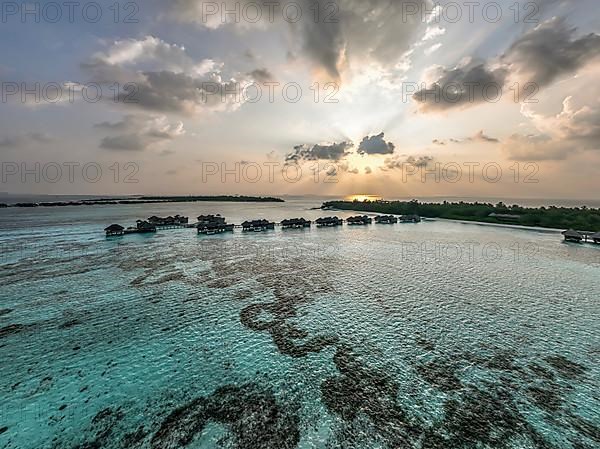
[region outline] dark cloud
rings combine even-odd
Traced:
[[[557,79],[576,71],[592,59],[600,56],[600,35],[592,33],[578,38],[574,37],[578,29],[568,26],[564,18],[554,18],[541,24],[534,29],[526,33],[514,42],[504,54],[502,60],[509,65],[511,71],[521,75],[522,79],[535,83],[540,87],[548,85]]]
[[[49,134],[37,132],[29,132],[31,133],[17,135],[13,136],[8,136],[0,139],[0,147],[5,148],[17,147],[21,147],[29,142],[39,143],[46,144],[54,142],[55,138]]]
[[[1,139],[0,140],[0,147],[2,147],[7,148],[20,146],[23,142],[23,140],[22,136],[13,136],[11,137],[5,137]]]
[[[141,151],[146,149],[147,143],[143,136],[136,134],[129,134],[125,135],[109,136],[102,138],[99,148],[114,150],[137,151]]]
[[[452,69],[436,68],[437,79],[432,85],[415,93],[412,98],[419,103],[421,110],[426,112],[447,110],[454,108],[464,108],[487,101],[497,101],[505,82],[507,72],[504,68],[491,69],[487,67],[485,63],[478,61],[470,61]]]
[[[220,14],[220,10],[227,8],[231,10],[241,3],[241,10],[248,3],[258,4],[264,12],[262,20],[256,26],[269,26],[268,9],[274,5],[274,17],[278,22],[289,26],[292,38],[287,40],[291,46],[287,50],[289,55],[304,55],[314,64],[320,68],[332,79],[338,80],[344,68],[353,62],[363,64],[367,61],[372,61],[386,67],[394,67],[410,48],[417,31],[424,25],[421,14],[407,15],[407,5],[420,11],[432,11],[434,2],[430,0],[340,0],[333,2],[329,0],[297,0],[297,2],[273,2],[266,0],[225,0],[219,4],[219,13],[207,17],[205,8],[203,16],[202,0],[175,0],[173,14],[178,20],[197,23],[208,28],[217,28],[224,25],[234,26],[233,17],[227,17],[230,23],[224,24]],[[291,20],[286,21],[283,17],[293,18],[297,9],[287,6],[291,3],[296,3],[303,16],[293,24]],[[314,14],[318,7],[319,16],[315,18]],[[242,25],[248,27],[248,22]]]
[[[384,138],[385,136],[383,132],[379,134],[374,136],[368,136],[364,137],[360,144],[358,149],[358,153],[362,155],[366,154],[373,155],[381,155],[392,154],[395,148],[394,144],[390,142],[386,142]]]
[[[118,134],[103,137],[100,143],[100,148],[113,150],[132,151],[142,151],[147,149],[153,145],[172,140],[184,134],[185,130],[181,122],[170,124],[165,116],[140,117],[133,115],[127,115],[122,121],[113,123],[109,122],[96,123],[95,128],[106,130],[112,133]],[[165,155],[170,154],[163,150],[160,154]]]
[[[353,143],[345,141],[346,142],[335,143],[328,145],[299,145],[294,147],[294,152],[287,154],[285,160],[288,163],[294,163],[302,161],[308,161],[325,160],[338,161],[348,155],[348,150],[353,147]]]
[[[472,137],[470,137],[466,140],[473,142],[473,141],[477,142],[492,143],[500,143],[499,139],[484,134],[483,129],[476,134]]]
[[[250,81],[248,75],[224,76],[223,65],[209,59],[196,62],[186,54],[185,48],[170,44],[152,36],[147,36],[141,40],[129,39],[114,42],[104,53],[96,53],[92,58],[81,65],[96,83],[113,85],[118,82],[122,90],[111,101],[115,101],[126,106],[161,112],[174,112],[190,115],[202,111],[235,109],[243,100],[241,93],[245,82]],[[265,69],[259,69],[254,75],[264,77],[269,75]]]
[[[441,146],[445,146],[450,143],[459,144],[463,144],[476,142],[485,143],[490,143],[494,144],[496,143],[500,143],[499,139],[486,135],[482,129],[481,131],[470,137],[458,139],[454,138],[451,138],[447,140],[441,139],[434,139],[432,142],[433,144]]]
[[[519,37],[498,60],[486,62],[472,60],[453,69],[437,68],[436,81],[431,85],[415,93],[412,98],[419,103],[421,110],[427,112],[448,110],[454,108],[462,108],[488,101],[493,102],[498,101],[503,90],[509,89],[507,83],[513,77],[523,84],[520,89],[526,90],[524,83],[533,83],[539,87],[543,87],[567,75],[572,74],[592,60],[600,56],[600,35],[592,33],[576,38],[576,28],[568,26],[564,18],[555,18],[541,24]],[[548,1],[546,6],[556,2]]]
[[[260,68],[260,69],[256,69],[249,73],[248,75],[254,80],[260,83],[262,83],[269,82],[274,80],[274,77],[267,68]]]

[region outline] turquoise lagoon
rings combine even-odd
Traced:
[[[1,245],[0,354],[3,369],[0,379],[0,449],[111,448],[445,448],[600,448],[600,247],[564,244],[558,232],[433,221],[418,224],[293,231],[198,237],[192,228],[106,239],[101,229],[112,223],[131,224],[150,215],[221,213],[234,223],[261,217],[278,220],[300,216],[313,219],[323,215],[315,201],[296,200],[280,204],[229,204],[207,203],[0,210]]]

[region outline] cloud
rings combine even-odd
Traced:
[[[82,68],[88,72],[96,83],[111,84],[118,83],[122,88],[115,98],[117,102],[126,106],[161,112],[172,112],[191,115],[204,111],[220,111],[237,109],[243,101],[242,92],[245,86],[251,84],[251,78],[247,75],[225,76],[223,64],[210,59],[195,61],[187,55],[184,47],[177,46],[151,36],[139,40],[131,39],[116,41],[104,52],[96,53],[91,60],[82,64]],[[259,69],[253,74],[267,76],[265,69]]]
[[[301,161],[309,161],[324,160],[339,161],[350,153],[346,152],[354,145],[350,142],[344,141],[344,142],[322,145],[299,145],[294,147],[294,152],[288,154],[285,159],[286,163],[297,163]]]
[[[365,170],[365,174],[369,175],[372,174],[372,168],[368,166],[366,168],[365,166],[364,172]]]
[[[600,55],[600,35],[593,33],[577,38],[575,36],[577,29],[568,26],[564,18],[556,18],[556,17],[539,25],[531,31],[527,32],[514,42],[505,53],[501,59],[522,82],[533,82],[540,87],[548,85],[558,79],[576,71]]]
[[[114,123],[106,122],[95,124],[95,128],[107,130],[116,134],[104,137],[101,141],[100,147],[104,149],[130,151],[142,151],[162,142],[171,141],[185,134],[184,126],[182,122],[178,122],[173,124],[169,123],[166,116],[141,117],[133,115],[127,115],[122,121]],[[165,155],[164,151],[160,153]]]
[[[16,135],[12,136],[8,136],[0,139],[0,148],[14,148],[21,147],[25,145],[29,142],[44,144],[55,142],[55,138],[49,134],[37,132],[31,132],[29,133]]]
[[[430,55],[442,47],[442,45],[441,43],[437,43],[433,45],[424,50],[424,54],[428,56]]]
[[[470,141],[489,143],[500,143],[499,139],[484,134],[483,129],[476,134],[468,139]]]
[[[493,144],[500,143],[499,139],[486,135],[482,129],[474,135],[469,137],[459,139],[455,138],[446,139],[436,139],[432,140],[433,145],[445,146],[452,143],[457,144],[464,144],[476,142],[483,143],[491,143]]]
[[[362,155],[366,154],[371,155],[379,155],[392,154],[395,148],[394,144],[390,142],[386,142],[384,139],[385,136],[383,132],[375,136],[368,136],[364,137],[360,144],[358,149],[358,153]]]
[[[530,135],[514,134],[503,143],[502,149],[511,159],[532,161],[545,160],[564,160],[576,152],[600,150],[600,103],[597,99],[594,104],[576,107],[572,97],[567,97],[563,102],[562,112],[554,116],[546,116],[535,113],[526,107],[523,108],[524,114],[531,119],[538,132]]]
[[[180,21],[195,23],[212,30],[224,26],[234,26],[240,28],[261,28],[285,25],[292,37],[284,41],[288,43],[287,53],[293,55],[302,55],[334,80],[340,80],[343,71],[353,64],[363,66],[371,62],[384,67],[393,67],[410,48],[419,29],[424,26],[421,14],[407,14],[407,5],[420,11],[428,11],[433,9],[433,0],[371,0],[367,2],[363,0],[339,0],[335,3],[328,0],[297,0],[298,8],[290,8],[289,4],[294,2],[272,2],[268,0],[226,0],[217,3],[217,11],[209,13],[202,0],[175,0],[171,16]],[[262,18],[255,25],[243,19],[236,24],[234,14],[226,15],[224,19],[221,13],[227,9],[243,11],[251,5],[257,5],[262,12]],[[302,12],[302,16],[296,21],[291,20],[298,10]],[[256,11],[256,7],[252,6],[252,12]],[[317,9],[320,16],[315,17]]]
[[[0,147],[7,148],[20,146],[23,142],[23,140],[22,136],[12,136],[8,137],[5,137],[1,139],[0,140]]]
[[[484,62],[468,59],[450,70],[439,66],[431,68],[429,75],[436,80],[429,86],[413,94],[413,99],[418,102],[421,111],[427,112],[448,110],[454,108],[463,108],[487,101],[495,101],[504,84],[507,72],[502,68],[490,68]]]
[[[274,76],[270,73],[270,71],[265,68],[260,68],[262,69],[256,69],[249,73],[248,74],[251,78],[260,83],[264,83],[266,82],[273,81],[274,80]]]
[[[419,168],[424,168],[428,166],[435,159],[431,156],[409,156],[404,158],[398,155],[385,159],[384,164],[380,169],[384,171],[399,169],[404,169],[408,165]]]
[[[495,102],[499,100],[503,90],[508,90],[509,82],[534,83],[538,88],[546,86],[578,70],[600,56],[600,35],[592,33],[579,37],[575,36],[577,29],[568,26],[565,19],[555,17],[526,32],[513,42],[510,46],[500,57],[484,61],[467,58],[452,69],[438,66],[428,69],[428,77],[432,78],[430,85],[416,92],[413,97],[422,112],[433,112],[464,108],[485,102]],[[550,1],[541,3],[550,5],[558,2]],[[431,48],[427,50],[432,52],[437,49]],[[527,86],[521,85],[524,92]]]

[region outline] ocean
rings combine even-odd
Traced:
[[[590,449],[600,447],[600,246],[565,244],[559,232],[430,220],[422,223],[244,233],[199,237],[193,229],[164,230],[154,234],[106,238],[102,230],[113,222],[128,226],[148,216],[221,214],[234,224],[249,219],[316,218],[337,213],[319,211],[319,199],[290,197],[285,203],[180,203],[22,209],[0,209],[0,360],[0,449],[183,448],[300,449],[365,448],[523,448]]]

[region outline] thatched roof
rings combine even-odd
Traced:
[[[105,231],[108,232],[115,232],[115,231],[119,232],[124,230],[124,227],[118,224],[113,224],[106,228],[105,227]]]
[[[595,240],[600,239],[600,232],[597,232],[593,234],[589,237]]]
[[[565,231],[562,233],[565,237],[574,238],[579,238],[583,239],[583,235],[580,233],[572,229]]]

